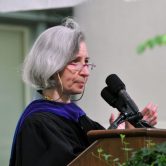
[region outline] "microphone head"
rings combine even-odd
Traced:
[[[101,91],[101,95],[104,100],[111,106],[115,108],[116,108],[116,104],[117,98],[114,96],[109,92],[109,88],[107,87],[103,88],[103,90]]]
[[[126,89],[125,85],[121,80],[116,74],[113,74],[109,75],[106,79],[106,83],[108,86],[111,93],[115,94],[119,93],[120,90],[125,89]]]

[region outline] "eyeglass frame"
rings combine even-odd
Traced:
[[[83,64],[79,62],[80,63],[76,63],[72,62],[67,65],[68,67],[70,65],[75,67],[75,69],[71,69],[69,70],[73,70],[77,72],[78,72],[82,71],[84,67],[88,67],[88,71],[90,69],[90,70],[94,70],[92,69],[96,67],[97,66],[93,63],[87,63]],[[90,65],[90,68],[89,67]]]

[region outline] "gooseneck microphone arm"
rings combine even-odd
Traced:
[[[125,121],[129,121],[135,128],[154,128],[146,122],[147,121],[142,120],[142,114],[139,112],[135,114],[129,114],[131,115],[127,114],[126,115],[122,113],[121,113],[116,120],[112,123],[108,129],[117,129],[119,125]]]
[[[117,129],[119,125],[125,121],[126,117],[122,114],[120,114],[116,120],[112,123],[108,129]]]
[[[147,121],[142,120],[142,114],[139,112],[127,118],[128,121],[136,128],[155,128],[146,122]]]

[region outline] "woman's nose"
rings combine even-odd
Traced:
[[[90,71],[88,67],[89,66],[83,66],[82,71],[81,69],[80,74],[84,75],[85,76],[89,76],[90,75]]]

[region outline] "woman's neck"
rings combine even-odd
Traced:
[[[42,91],[43,97],[48,100],[60,102],[66,103],[70,103],[71,101],[70,100],[70,96],[68,95],[60,94],[60,92],[59,92],[55,89],[46,89]]]

